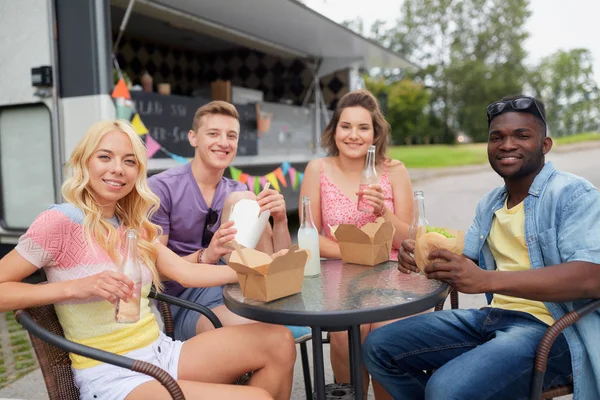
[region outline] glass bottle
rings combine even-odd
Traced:
[[[373,212],[373,207],[366,203],[363,199],[361,192],[370,185],[379,183],[375,166],[375,152],[376,146],[372,144],[368,149],[365,166],[361,174],[360,180],[358,201],[357,210],[364,212]]]
[[[421,226],[428,226],[429,224],[426,218],[424,200],[424,196],[423,191],[414,191],[413,217],[409,231],[409,239],[415,240],[417,235],[418,228]]]
[[[319,238],[319,233],[313,221],[311,209],[310,196],[302,196],[302,208],[301,221],[297,236],[299,248],[309,250],[310,254],[304,270],[304,276],[315,276],[320,274],[320,261]]]
[[[126,231],[126,242],[125,255],[120,267],[120,271],[134,282],[133,294],[133,298],[129,298],[127,302],[123,301],[122,299],[118,299],[115,311],[115,321],[121,323],[133,323],[138,321],[140,317],[140,308],[142,280],[141,269],[137,255],[137,233],[133,228]]]

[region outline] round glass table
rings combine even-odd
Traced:
[[[325,399],[325,389],[322,341],[322,331],[348,330],[350,351],[351,373],[357,399],[363,399],[360,330],[361,324],[390,320],[417,314],[432,308],[445,299],[449,291],[449,286],[445,283],[435,280],[430,280],[419,274],[405,274],[397,271],[397,262],[389,261],[373,267],[369,266],[344,263],[340,260],[321,260],[321,275],[304,278],[302,292],[269,302],[264,302],[244,298],[238,284],[226,285],[223,291],[225,305],[234,313],[253,320],[284,325],[311,326],[313,333],[313,356],[315,383],[317,399]]]

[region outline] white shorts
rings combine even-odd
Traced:
[[[80,389],[80,400],[124,400],[130,392],[143,383],[154,380],[155,379],[147,375],[109,364],[104,363],[94,367],[82,369],[72,369],[76,386]],[[178,376],[178,363],[183,342],[179,341],[174,341],[161,332],[159,338],[149,346],[129,352],[125,356],[138,360],[145,361],[161,368],[171,375],[176,380]]]

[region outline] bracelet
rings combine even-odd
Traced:
[[[202,260],[202,256],[204,253],[206,249],[207,248],[202,248],[198,250],[197,263],[203,263]]]

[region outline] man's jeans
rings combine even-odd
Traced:
[[[363,345],[364,362],[370,374],[396,399],[406,399],[449,400],[528,399],[533,373],[533,363],[538,345],[548,326],[526,313],[486,307],[480,310],[450,310],[427,313],[404,319],[371,331]],[[569,349],[565,338],[561,333],[551,349],[544,381],[544,387],[567,383],[572,373]],[[437,370],[430,376],[423,371]]]

